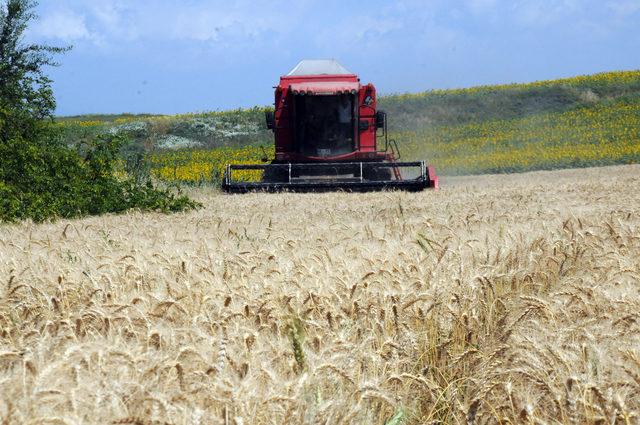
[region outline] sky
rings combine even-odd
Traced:
[[[73,45],[72,51],[59,58],[60,67],[49,69],[58,103],[57,115],[96,113],[188,113],[272,104],[274,84],[302,59],[335,58],[366,82],[373,82],[382,94],[387,94],[551,79],[606,71],[640,69],[640,0],[373,0],[363,1],[339,0],[41,0],[36,10],[40,18],[29,27],[25,41],[61,46]]]

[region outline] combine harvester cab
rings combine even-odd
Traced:
[[[376,109],[376,88],[371,84],[362,85],[358,76],[348,71],[335,60],[303,60],[289,74],[282,76],[275,92],[274,112],[266,112],[267,127],[274,132],[275,148],[275,159],[269,164],[226,165],[222,186],[225,192],[242,193],[254,190],[273,191],[324,191],[337,190],[360,191],[395,189],[415,191],[438,187],[438,178],[433,167],[426,166],[424,161],[400,162],[397,142],[388,139],[386,114]],[[241,175],[248,170],[262,170],[260,181],[249,181]]]

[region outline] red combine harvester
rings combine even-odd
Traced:
[[[376,109],[376,88],[371,84],[362,85],[358,76],[350,72],[334,60],[303,60],[290,73],[280,78],[280,83],[275,89],[275,111],[266,113],[267,127],[273,131],[275,136],[275,159],[269,164],[242,165],[230,164],[226,166],[222,187],[225,192],[242,193],[254,190],[277,191],[323,191],[339,189],[357,191],[392,189],[418,191],[428,188],[438,188],[438,178],[433,167],[427,167],[423,161],[399,162],[399,152],[396,141],[388,139],[386,114]],[[264,170],[261,181],[246,181],[234,178],[234,170]]]

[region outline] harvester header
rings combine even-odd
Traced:
[[[362,85],[357,75],[352,73],[334,60],[303,60],[287,75],[282,76],[275,90],[274,112],[266,112],[266,126],[274,132],[275,157],[270,164],[242,165],[227,165],[222,188],[229,192],[245,192],[251,190],[360,190],[392,189],[421,190],[429,187],[438,188],[438,179],[433,168],[425,165],[424,161],[399,162],[399,150],[396,142],[388,139],[386,113],[377,109],[376,88],[371,84]],[[237,170],[263,170],[263,178],[258,182],[234,180],[232,172]]]

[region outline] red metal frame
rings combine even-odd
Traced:
[[[376,136],[376,88],[371,84],[362,85],[357,75],[353,74],[345,75],[325,75],[281,76],[279,85],[275,89],[275,125],[274,129],[275,143],[275,162],[317,162],[340,161],[391,161],[395,160],[392,154],[378,151]],[[367,128],[361,130],[357,124],[354,129],[356,144],[354,151],[346,154],[326,157],[307,156],[293,150],[294,137],[290,120],[292,116],[294,90],[302,90],[313,95],[356,91],[356,123],[364,121],[368,123]],[[368,96],[370,101],[366,102]]]

